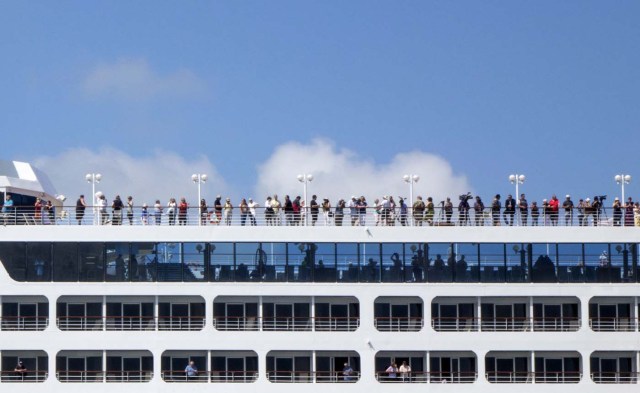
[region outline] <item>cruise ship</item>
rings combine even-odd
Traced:
[[[256,225],[242,218],[237,208],[233,217],[200,216],[199,209],[189,209],[184,225],[170,225],[165,211],[157,220],[143,220],[138,207],[130,224],[125,213],[122,225],[113,225],[112,217],[105,223],[90,206],[78,224],[75,207],[66,205],[41,173],[25,162],[0,162],[0,191],[12,196],[14,206],[3,213],[0,229],[0,390],[16,392],[177,392],[204,391],[245,392],[457,392],[634,392],[638,390],[638,366],[640,359],[638,260],[639,227],[611,225],[611,220],[597,215],[578,225],[577,218],[560,216],[556,227],[542,217],[539,226],[494,226],[483,217],[465,222],[454,215],[450,223],[437,212],[432,222],[409,219],[406,225],[376,225],[375,211],[352,213],[347,209],[341,226],[331,216],[289,221],[279,213],[267,224],[262,208],[256,212]],[[37,197],[52,202],[51,210],[33,209]]]

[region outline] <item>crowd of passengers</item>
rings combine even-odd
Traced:
[[[120,225],[125,224],[133,225],[138,217],[143,225],[161,225],[165,216],[169,225],[187,225],[189,211],[196,211],[201,225],[232,225],[234,213],[238,212],[240,225],[257,225],[258,214],[263,214],[265,224],[275,226],[316,225],[321,218],[325,226],[355,226],[374,225],[378,226],[411,225],[410,220],[417,226],[445,225],[476,226],[492,225],[557,226],[562,217],[565,226],[580,225],[596,225],[604,219],[609,220],[604,209],[605,196],[580,199],[576,205],[568,194],[562,202],[554,195],[548,200],[544,198],[540,205],[535,201],[529,203],[523,193],[517,200],[509,194],[503,202],[500,194],[496,194],[487,207],[480,196],[460,195],[457,208],[449,197],[436,204],[432,197],[423,198],[419,195],[409,208],[405,198],[399,197],[397,201],[391,196],[383,196],[369,204],[364,196],[353,196],[347,200],[341,199],[333,206],[328,197],[320,200],[314,194],[308,205],[298,196],[292,199],[286,194],[282,202],[277,195],[268,196],[262,206],[250,198],[242,198],[239,204],[233,204],[228,196],[225,200],[218,194],[212,206],[208,205],[205,199],[201,199],[199,206],[191,206],[183,196],[179,202],[173,197],[165,204],[158,200],[151,206],[144,202],[138,210],[131,195],[124,202],[118,194],[109,205],[105,195],[99,194],[96,206],[100,224]],[[616,196],[610,209],[612,226],[640,226],[640,202],[634,202],[630,196],[624,204]],[[55,223],[55,210],[51,202],[37,198],[33,210],[33,218],[36,223]],[[75,218],[80,226],[83,222],[88,205],[83,194],[79,196],[75,206]],[[7,193],[2,209],[5,225],[11,217],[14,207],[11,195]],[[368,211],[373,217],[373,223],[367,220]],[[457,209],[457,216],[454,221],[454,213]]]

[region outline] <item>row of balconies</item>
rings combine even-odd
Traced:
[[[421,297],[400,297],[384,296],[376,299],[373,305],[373,326],[381,332],[416,332],[425,329],[425,319],[430,318],[430,327],[437,332],[461,331],[504,332],[574,332],[583,328],[581,315],[588,313],[588,328],[594,331],[637,331],[640,326],[640,306],[635,298],[594,297],[589,301],[588,310],[582,310],[580,300],[574,297],[435,297],[431,304],[431,316],[424,318],[425,308]],[[207,324],[205,317],[206,303],[200,296],[168,297],[141,296],[95,297],[63,296],[58,299],[54,313],[57,329],[64,331],[193,331],[206,329]],[[213,303],[212,327],[220,331],[355,331],[361,326],[360,303],[355,297],[334,297],[218,296]],[[48,300],[42,296],[14,296],[2,298],[0,324],[1,330],[45,330],[49,325],[50,316]]]
[[[372,379],[380,383],[449,383],[466,384],[477,383],[480,374],[490,383],[576,384],[581,382],[586,374],[594,384],[635,384],[639,381],[638,360],[640,354],[636,351],[594,351],[589,357],[588,365],[584,364],[581,353],[573,351],[489,351],[484,358],[484,367],[479,370],[477,355],[471,351],[378,351],[374,357],[375,369],[362,373],[360,353],[353,351],[292,351],[272,350],[262,359],[254,351],[167,350],[155,359],[151,352],[143,350],[128,351],[76,350],[58,351],[55,360],[55,378],[61,383],[104,383],[117,382],[142,383],[151,381],[158,377],[165,383],[253,383],[263,378],[272,383],[355,383],[362,379]],[[0,382],[43,382],[49,378],[49,357],[45,351],[1,351]],[[21,372],[13,368],[19,360],[26,366]]]

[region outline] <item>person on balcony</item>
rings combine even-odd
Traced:
[[[193,380],[197,379],[198,375],[198,370],[193,360],[190,360],[186,367],[185,368],[185,372],[187,380]]]

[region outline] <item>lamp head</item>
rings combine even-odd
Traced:
[[[208,175],[206,174],[202,174],[201,173],[200,178],[202,182],[206,182],[208,179]]]
[[[410,181],[410,176],[405,174],[403,177],[403,181],[407,182],[408,184]]]
[[[308,181],[312,181],[314,178],[312,174],[307,174],[309,175],[306,175]]]
[[[100,182],[102,178],[102,176],[99,172],[98,174],[95,174],[95,180],[96,182]]]
[[[630,183],[631,179],[632,179],[631,175],[625,175],[624,178],[625,183],[628,183],[626,184]]]
[[[620,184],[622,180],[622,176],[620,175],[616,175],[614,178],[616,182],[616,183]]]
[[[85,178],[88,183],[89,181],[89,184],[92,180],[92,175],[90,174],[86,174]]]
[[[191,177],[191,178],[193,182],[197,182],[198,180],[198,176],[195,174],[194,173]]]
[[[420,176],[418,175],[413,175],[413,177],[412,177],[414,182],[418,182],[420,178]]]
[[[526,179],[525,175],[519,175],[518,178],[518,180],[521,184],[524,183],[525,179]]]
[[[512,176],[511,174],[508,178],[509,180],[512,184],[515,183],[516,179],[516,176],[512,174]]]
[[[298,174],[300,175],[297,175],[297,180],[300,182],[304,182],[304,176],[302,174]]]

